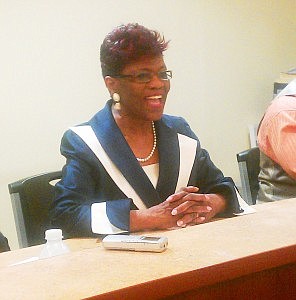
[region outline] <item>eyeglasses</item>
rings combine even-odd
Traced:
[[[143,72],[145,71],[135,73],[133,74],[128,74],[130,75],[125,74],[113,75],[110,77],[119,78],[130,78],[136,82],[139,83],[149,83],[153,78],[154,74],[161,80],[162,80],[166,81],[171,79],[172,77],[172,71],[168,70],[164,70],[166,71],[161,71],[157,73],[151,72]]]

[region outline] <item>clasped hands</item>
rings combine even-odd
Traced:
[[[188,187],[182,188],[179,192],[168,197],[165,202],[166,202],[172,206],[171,215],[177,217],[176,225],[180,227],[185,227],[189,225],[194,225],[206,222],[208,221],[225,208],[225,200],[222,196],[215,194],[199,194],[197,187],[190,186]]]
[[[180,189],[177,193],[171,195],[163,202],[155,206],[148,208],[149,209],[135,210],[131,211],[130,224],[130,231],[137,231],[155,229],[167,229],[179,227],[184,227],[207,222],[213,218],[218,213],[223,211],[226,206],[226,201],[221,195],[215,194],[202,194],[198,193],[198,188],[193,186],[189,186]]]
[[[163,229],[167,229],[179,227],[184,227],[207,222],[213,218],[217,213],[221,212],[225,209],[226,205],[225,199],[221,195],[215,194],[202,194],[198,193],[199,188],[192,186],[181,188],[177,193],[171,195],[163,202],[157,205],[144,210],[139,210],[136,212],[138,222],[132,226],[131,230]]]

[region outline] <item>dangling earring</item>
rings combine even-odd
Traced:
[[[121,108],[120,99],[120,95],[117,93],[113,93],[112,98],[114,102],[114,107],[116,110],[120,110]]]

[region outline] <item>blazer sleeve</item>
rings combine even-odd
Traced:
[[[65,237],[93,236],[92,227],[92,219],[91,204],[98,203],[106,202],[105,208],[106,219],[114,226],[123,231],[129,231],[129,214],[132,204],[131,199],[128,199],[106,180],[107,175],[99,161],[85,143],[73,131],[69,130],[64,135],[61,142],[61,153],[66,159],[66,163],[62,171],[62,179],[55,185],[55,198],[51,210],[51,220],[53,226],[61,228]],[[103,184],[110,192],[108,202],[104,197],[104,191],[100,188]]]
[[[213,193],[221,195],[226,199],[226,210],[219,216],[224,217],[231,216],[234,214],[240,213],[243,211],[240,207],[237,196],[236,189],[235,185],[231,177],[225,177],[220,169],[215,166],[210,157],[207,151],[203,149],[197,149],[197,155],[191,179],[192,184],[199,187],[201,193]]]

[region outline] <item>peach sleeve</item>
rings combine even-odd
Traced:
[[[270,145],[273,150],[273,160],[277,162],[292,178],[296,179],[296,111],[291,111],[283,111],[277,114],[270,123],[268,131]]]

